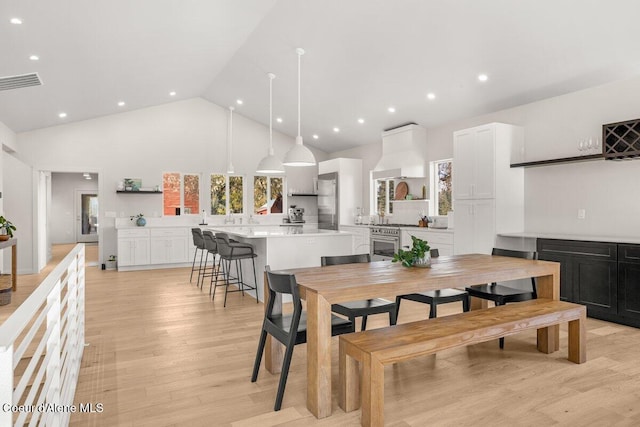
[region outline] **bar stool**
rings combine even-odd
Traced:
[[[211,277],[209,293],[211,296],[213,281],[214,283],[214,275],[217,279],[219,269],[217,267],[216,262],[216,258],[218,254],[217,243],[214,234],[210,231],[204,231],[203,234],[205,247],[207,252],[205,258],[203,271],[202,276],[202,280],[200,284],[200,288],[202,288],[204,281],[206,277]],[[208,259],[209,255],[212,255],[212,265],[208,270]]]
[[[202,230],[199,228],[191,228],[193,242],[195,249],[191,272],[190,277],[190,284],[192,281],[193,274],[196,269],[195,264],[198,252],[200,249],[200,261],[198,269],[197,267],[198,274],[198,278],[197,285],[199,285],[201,276],[203,256],[206,250]]]
[[[257,279],[255,267],[255,260],[256,256],[253,245],[245,243],[231,242],[226,233],[215,233],[218,255],[220,256],[219,265],[222,264],[222,273],[225,283],[218,285],[218,277],[216,277],[213,289],[212,299],[214,299],[217,286],[225,286],[225,295],[223,307],[226,307],[227,296],[228,292],[241,292],[244,297],[244,290],[255,290],[256,294],[256,303],[258,303]],[[253,269],[254,281],[253,285],[248,284],[244,281],[241,262],[247,259],[251,259]],[[231,275],[231,267],[233,261],[235,264],[236,276]],[[229,285],[238,285],[238,290],[228,291]]]

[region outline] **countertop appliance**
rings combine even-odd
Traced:
[[[318,228],[322,229],[337,230],[340,223],[339,212],[338,176],[338,173],[327,173],[318,175]]]
[[[387,226],[370,226],[370,253],[372,261],[391,260],[394,254],[398,251],[400,243],[400,228],[397,226]]]
[[[291,205],[288,210],[288,218],[290,223],[303,223],[305,222],[303,218],[304,212],[304,208],[299,208],[294,205]]]

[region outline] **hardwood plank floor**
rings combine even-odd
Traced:
[[[262,368],[257,383],[251,383],[250,378],[261,323],[263,306],[250,297],[231,293],[225,309],[220,298],[210,301],[207,287],[203,292],[188,282],[189,268],[121,273],[90,268],[87,272],[86,307],[86,346],[75,403],[104,403],[104,413],[72,414],[71,426],[359,426],[360,411],[344,414],[337,404],[337,386],[333,394],[333,417],[317,421],[306,409],[306,345],[296,346],[281,412],[272,412],[278,379]],[[548,355],[537,352],[535,332],[508,337],[502,352],[495,341],[448,351],[388,367],[385,373],[385,418],[389,426],[470,426],[611,425],[630,426],[640,424],[640,351],[640,330],[588,318],[587,327],[587,362],[579,366],[567,361],[566,326],[561,329],[561,351]],[[399,321],[404,322],[427,317],[427,305],[403,302]],[[370,316],[370,328],[388,326],[387,316]],[[460,303],[439,307],[439,315],[460,311]],[[337,342],[333,340],[333,382],[337,384]]]

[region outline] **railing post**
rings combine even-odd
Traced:
[[[47,298],[47,304],[50,308],[47,314],[47,330],[52,330],[46,345],[46,351],[50,356],[50,361],[46,369],[46,376],[50,381],[50,388],[46,397],[46,402],[57,404],[61,402],[60,398],[61,372],[60,360],[61,338],[61,281],[58,279],[52,291]],[[56,412],[47,414],[47,425],[56,426],[61,425],[60,421],[61,413]]]
[[[12,344],[2,349],[0,349],[0,426],[9,426],[14,424],[12,420],[13,414],[11,411],[5,411],[3,407],[6,404],[13,405],[13,392],[14,386],[13,381],[14,377],[13,366],[13,357],[14,353]]]

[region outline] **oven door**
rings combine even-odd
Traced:
[[[371,236],[371,257],[372,261],[391,260],[396,252],[398,251],[399,245],[399,240],[397,237],[381,236]]]

